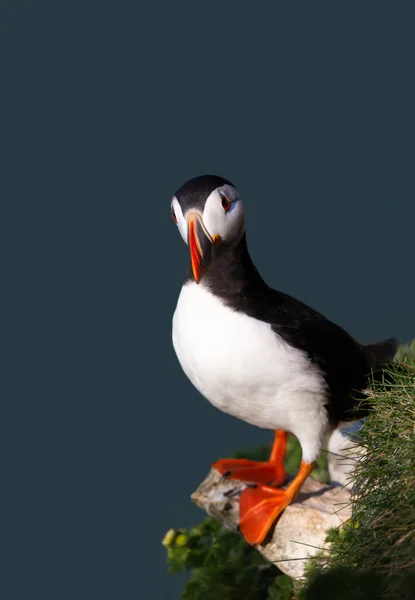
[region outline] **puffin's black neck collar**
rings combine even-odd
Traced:
[[[252,261],[247,247],[246,234],[244,233],[238,243],[232,247],[226,247],[219,245],[213,248],[213,252],[212,261],[207,272],[199,284],[207,287],[215,295],[233,304],[232,300],[242,296],[251,295],[260,290],[264,291],[267,287]],[[189,264],[185,282],[194,281],[191,265]]]

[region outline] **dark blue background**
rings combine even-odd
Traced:
[[[0,586],[2,599],[178,598],[182,580],[167,578],[162,537],[168,528],[196,523],[202,516],[188,498],[216,458],[269,439],[269,434],[220,413],[199,396],[181,372],[171,345],[171,320],[189,256],[170,218],[170,195],[188,178],[207,171],[221,174],[236,183],[246,204],[250,250],[257,265],[269,283],[308,302],[366,343],[396,334],[402,343],[415,335],[413,274],[415,93],[412,3],[368,2],[266,3],[2,2],[0,7],[2,262],[4,311],[2,475],[3,521],[0,535],[5,551]]]

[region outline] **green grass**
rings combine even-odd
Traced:
[[[415,599],[415,362],[410,346],[407,351],[401,350],[399,357],[402,361],[390,369],[393,384],[374,384],[373,391],[374,408],[360,434],[365,453],[359,458],[354,474],[355,490],[352,498],[353,512],[352,519],[339,530],[330,531],[331,552],[310,563],[308,582],[300,598],[322,598],[322,591],[325,585],[332,590],[338,573],[338,588],[344,592],[343,580],[347,573],[358,588],[367,584],[371,590],[367,598]],[[343,597],[351,598],[358,597],[355,590]],[[371,584],[371,580],[376,580],[376,587]]]
[[[365,449],[357,464],[355,472],[355,492],[352,498],[353,512],[351,520],[342,527],[329,531],[330,550],[309,561],[306,584],[299,590],[286,575],[268,563],[237,534],[224,530],[216,520],[207,517],[199,526],[185,530],[169,531],[164,541],[170,573],[189,570],[191,576],[183,591],[182,600],[367,600],[375,599],[415,600],[415,342],[399,349],[395,365],[391,369],[393,384],[373,383],[372,390],[374,407],[359,435],[359,442]],[[287,448],[286,467],[288,473],[295,474],[301,459],[301,449],[296,439],[290,435]],[[234,456],[263,460],[269,456],[270,446],[266,445],[254,450],[237,452]],[[321,481],[328,481],[327,466],[327,453],[322,453],[312,475]]]

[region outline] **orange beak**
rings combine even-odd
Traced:
[[[212,260],[212,248],[215,243],[220,240],[220,236],[216,235],[212,238],[203,223],[202,219],[198,213],[193,212],[188,215],[188,243],[190,252],[191,264],[194,278],[197,284],[206,272]]]

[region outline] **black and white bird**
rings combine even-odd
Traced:
[[[368,383],[368,377],[392,359],[396,351],[396,341],[392,339],[372,345],[361,345],[339,326],[296,299],[269,287],[258,272],[249,255],[245,230],[244,208],[237,189],[226,179],[213,175],[203,175],[186,182],[173,196],[171,207],[172,216],[190,252],[190,263],[173,318],[173,345],[179,361],[186,375],[201,394],[219,409],[258,427],[275,430],[274,442],[269,461],[260,463],[244,459],[221,459],[212,465],[222,473],[232,478],[259,484],[243,491],[240,498],[240,529],[250,544],[262,543],[276,519],[294,499],[313,468],[328,433],[341,421],[363,417],[363,412],[351,412]],[[285,489],[278,488],[285,481],[284,459],[287,432],[294,434],[302,446],[302,460],[299,473]]]

